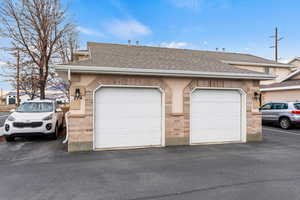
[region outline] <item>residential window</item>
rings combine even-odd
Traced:
[[[269,74],[270,72],[270,68],[269,67],[265,67],[265,73]]]

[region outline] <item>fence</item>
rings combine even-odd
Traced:
[[[16,108],[16,106],[14,105],[0,105],[0,112],[9,112],[11,110]]]

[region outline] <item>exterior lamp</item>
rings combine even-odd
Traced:
[[[81,92],[80,93],[80,88],[76,88],[75,91],[74,101],[75,100],[82,99]]]
[[[261,94],[257,92],[254,92],[254,99],[259,100],[260,100],[261,96]]]

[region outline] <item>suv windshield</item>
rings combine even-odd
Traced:
[[[53,110],[53,103],[47,102],[27,102],[22,104],[15,110],[18,112],[52,112]]]
[[[300,103],[295,103],[294,106],[297,110],[300,110]]]

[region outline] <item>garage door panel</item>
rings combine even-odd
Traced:
[[[105,135],[101,136],[102,140],[98,142],[99,148],[116,148],[125,147],[123,148],[129,147],[133,147],[152,146],[157,146],[161,144],[160,140],[156,139],[157,140],[154,139],[150,136],[143,136],[144,140],[139,140],[140,135],[138,134],[129,134],[131,135],[126,134],[125,133],[123,137],[119,133],[117,140],[115,136],[113,135]],[[110,143],[104,142],[106,141],[111,141]],[[151,142],[151,146],[150,144]]]
[[[191,143],[203,143],[218,142],[241,141],[241,96],[238,91],[230,90],[197,90],[192,93],[191,98]]]
[[[95,148],[102,148],[127,147],[150,146],[156,146],[161,145],[161,134],[162,126],[161,122],[162,118],[161,98],[161,94],[157,89],[139,88],[103,88],[96,92],[96,106],[95,129]]]
[[[99,124],[98,124],[97,128],[101,128],[99,129],[102,130],[103,133],[100,134],[104,134],[108,131],[113,132],[113,131],[117,133],[118,132],[117,130],[121,131],[122,130],[131,130],[131,132],[136,131],[143,132],[147,131],[144,129],[147,128],[147,130],[157,130],[161,129],[161,126],[154,122],[150,122],[152,120],[149,120],[149,122],[147,125],[148,126],[141,125],[145,123],[145,120],[140,119],[140,120],[125,120],[121,122],[120,123],[119,121],[117,126],[113,126],[109,125],[111,121],[107,120],[103,120],[103,123]],[[140,123],[140,126],[139,125]],[[132,128],[133,127],[135,128]]]
[[[240,138],[231,135],[232,131],[233,130],[228,130],[224,129],[222,132],[218,132],[218,130],[205,129],[201,132],[206,135],[204,136],[201,134],[196,134],[195,139],[194,137],[195,144],[200,143],[212,143],[225,142],[229,142],[240,141]]]
[[[157,111],[161,111],[159,110],[161,109],[157,108],[157,104],[150,104],[146,102],[142,103],[144,104],[134,104],[130,103],[125,105],[124,104],[120,105],[116,104],[110,104],[104,103],[105,105],[105,107],[101,107],[101,110],[102,112],[106,112],[111,110],[113,108],[120,111],[120,114],[125,113],[123,114],[134,115],[143,115],[144,111],[150,109],[157,112]],[[147,105],[147,108],[145,109],[144,105]],[[148,113],[151,114],[157,114],[154,112],[152,113]],[[133,110],[132,109],[133,107],[137,109]],[[101,106],[101,104],[97,104],[99,105]],[[100,109],[99,110],[100,112]]]

